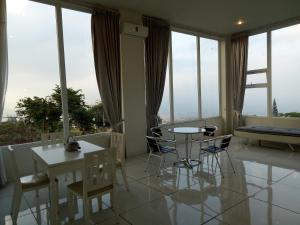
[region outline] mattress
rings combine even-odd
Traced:
[[[283,128],[267,126],[252,125],[250,126],[245,126],[237,128],[234,130],[239,131],[246,132],[264,134],[276,135],[287,136],[300,137],[300,128]]]

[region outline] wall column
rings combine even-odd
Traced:
[[[144,44],[144,38],[121,33],[121,70],[123,106],[123,117],[125,121],[125,126],[124,126],[126,142],[126,148],[127,156],[131,156],[146,153],[146,139],[145,137],[147,133],[146,112],[145,81]],[[126,11],[121,11],[121,27],[124,22],[132,23],[142,25],[142,15],[138,13]]]

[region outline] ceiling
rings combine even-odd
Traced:
[[[219,34],[231,34],[245,30],[249,30],[297,17],[300,17],[300,0],[93,0],[93,1],[109,7],[120,8],[137,11],[149,15],[165,19],[169,21],[172,24],[201,31]],[[243,26],[238,26],[234,24],[239,18],[243,18],[246,22]]]

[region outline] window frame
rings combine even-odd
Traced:
[[[267,56],[266,54],[267,59],[267,63],[266,68],[255,69],[251,70],[247,70],[246,75],[247,77],[252,75],[259,74],[266,74],[266,79],[267,79],[266,83],[264,83],[250,84],[246,85],[245,90],[248,88],[267,88],[267,115],[265,116],[261,116],[249,115],[242,113],[242,116],[247,117],[259,117],[268,118],[272,117],[272,88],[271,63],[271,31],[269,30],[270,31],[266,31],[249,35],[249,37],[252,36],[264,33],[266,33],[267,43]]]
[[[196,67],[198,68],[196,72],[197,76],[197,85],[198,107],[198,115],[196,119],[190,120],[176,121],[181,123],[194,121],[204,119],[214,118],[218,118],[222,115],[221,100],[221,57],[221,43],[220,43],[223,39],[219,37],[213,35],[205,34],[188,30],[183,29],[176,27],[171,27],[169,41],[168,59],[169,67],[169,81],[165,81],[169,83],[169,89],[170,119],[170,123],[175,123],[174,116],[174,100],[173,77],[173,63],[172,40],[172,32],[176,32],[194,36],[196,37],[197,63]],[[217,41],[218,45],[218,89],[219,91],[218,96],[218,100],[219,108],[217,116],[209,117],[203,117],[202,110],[202,101],[201,78],[201,49],[200,38],[205,38]]]
[[[57,42],[58,59],[59,77],[60,86],[61,90],[62,112],[62,119],[63,127],[64,141],[66,141],[70,134],[68,103],[67,88],[66,65],[65,60],[64,33],[63,26],[62,9],[68,9],[76,11],[81,12],[92,14],[95,12],[95,9],[100,9],[101,11],[102,6],[98,4],[79,4],[81,5],[71,3],[59,2],[55,2],[48,0],[26,0],[42,4],[53,6],[55,11],[55,19]]]

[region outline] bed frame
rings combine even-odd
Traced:
[[[276,134],[272,134],[259,132],[257,133],[252,131],[240,130],[235,130],[234,133],[235,136],[243,137],[245,138],[257,140],[259,141],[259,144],[261,144],[261,140],[276,142],[284,143],[288,144],[289,147],[294,153],[295,149],[293,146],[293,144],[300,144],[300,137],[298,136],[292,136]]]

